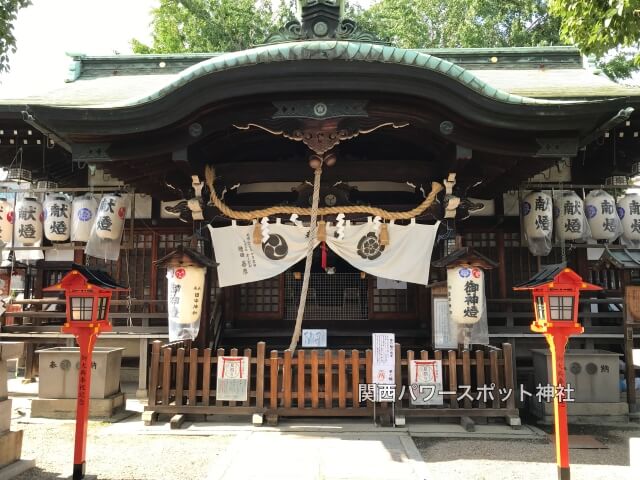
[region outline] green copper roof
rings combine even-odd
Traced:
[[[434,71],[446,76],[491,99],[504,103],[537,105],[563,103],[568,101],[537,99],[511,94],[493,87],[469,71],[455,64],[426,53],[400,48],[375,44],[343,41],[308,41],[268,45],[242,51],[229,53],[205,60],[182,71],[170,82],[163,87],[141,97],[130,99],[113,106],[132,106],[154,101],[178,89],[196,79],[215,72],[261,64],[291,61],[310,60],[379,62],[400,65]]]

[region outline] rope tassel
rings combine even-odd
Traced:
[[[380,245],[384,246],[388,246],[390,241],[389,236],[388,225],[384,222],[381,226],[379,237]]]
[[[254,226],[253,235],[253,244],[257,245],[261,245],[262,243],[262,227],[260,223],[256,223]]]
[[[319,221],[318,224],[318,230],[317,237],[318,241],[322,242],[326,242],[327,236],[326,226],[326,222],[324,221]]]

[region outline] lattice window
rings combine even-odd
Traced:
[[[263,318],[267,319],[280,318],[282,314],[282,303],[281,299],[282,287],[282,281],[281,276],[265,280],[241,285],[238,289],[237,309],[239,318]]]
[[[491,259],[497,262],[498,256],[497,236],[496,232],[473,232],[464,234],[464,245],[469,246]],[[485,271],[485,285],[487,297],[491,298],[495,298],[499,296],[499,277],[497,269]]]
[[[380,289],[374,288],[372,301],[373,307],[373,312],[377,313],[380,312],[386,313],[390,312],[397,313],[405,313],[409,312],[409,301],[408,290],[398,290]]]
[[[110,274],[121,285],[129,286],[131,298],[141,300],[153,299],[153,294],[151,290],[152,278],[152,271],[155,267],[152,263],[153,232],[134,232],[133,237],[133,245],[130,249],[130,232],[125,230],[122,241],[122,246],[118,260],[114,262],[87,256],[86,261],[89,267],[103,270]],[[149,312],[149,304],[132,306],[132,312]],[[122,305],[117,307],[112,307],[112,311],[129,311],[127,306]],[[113,298],[127,298],[127,293],[115,293]]]
[[[309,288],[303,320],[312,321],[360,321],[367,320],[369,308],[368,303],[368,286],[367,279],[361,277],[360,273],[337,273],[330,275],[323,273],[311,273]],[[296,319],[302,286],[302,273],[296,274],[288,271],[285,275],[285,319],[292,321]]]

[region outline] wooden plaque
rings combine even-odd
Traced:
[[[625,290],[625,305],[627,313],[626,317],[628,323],[640,323],[640,286],[627,286]]]

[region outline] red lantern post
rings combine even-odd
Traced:
[[[80,356],[80,363],[78,384],[73,480],[83,479],[85,475],[86,453],[86,441],[88,424],[91,377],[92,353],[98,335],[102,332],[107,332],[112,330],[108,317],[109,306],[113,291],[122,291],[127,290],[116,284],[112,278],[102,271],[92,270],[82,266],[73,264],[73,268],[58,284],[44,289],[46,291],[64,291],[66,298],[66,322],[62,328],[62,333],[73,333],[79,346]]]
[[[580,290],[602,290],[601,287],[584,282],[580,276],[563,264],[547,266],[525,284],[514,287],[514,290],[532,290],[535,319],[531,326],[533,332],[544,334],[550,349],[552,360],[552,382],[557,391],[553,399],[554,405],[555,443],[559,480],[570,480],[570,474],[567,410],[566,396],[565,351],[569,336],[583,334],[584,328],[578,323],[578,307]]]

